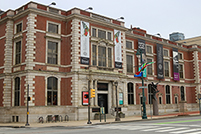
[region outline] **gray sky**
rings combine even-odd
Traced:
[[[169,34],[173,32],[180,32],[184,33],[186,39],[194,37],[201,36],[201,0],[32,0],[35,2],[47,5],[54,1],[57,5],[53,7],[65,10],[71,9],[75,7],[82,9],[85,9],[90,6],[94,8],[92,12],[112,18],[118,18],[123,15],[124,19],[125,25],[129,29],[131,25],[134,27],[139,27],[142,29],[146,30],[148,34],[155,34],[160,33],[162,38],[169,39]],[[0,10],[6,11],[10,9],[14,10],[29,2],[29,0],[0,0]]]

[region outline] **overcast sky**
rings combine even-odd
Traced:
[[[186,39],[194,37],[201,36],[201,0],[54,0],[32,0],[35,2],[47,5],[54,1],[57,4],[53,7],[65,10],[71,9],[75,7],[82,9],[85,9],[90,6],[94,8],[92,12],[109,17],[114,19],[118,18],[122,16],[124,17],[125,26],[129,29],[131,25],[134,27],[138,27],[147,31],[147,33],[152,35],[160,33],[162,38],[169,39],[169,35],[173,32],[180,32],[184,33]],[[0,10],[6,11],[10,9],[14,10],[29,2],[29,0],[0,0]]]

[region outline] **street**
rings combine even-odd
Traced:
[[[57,134],[123,134],[121,133],[128,134],[134,134],[132,133],[139,134],[151,134],[155,133],[172,134],[201,134],[201,116],[186,116],[184,117],[173,118],[167,119],[151,120],[147,120],[131,122],[127,122],[99,125],[89,125],[77,127],[41,127],[43,128],[35,127],[16,128],[4,127],[0,127],[0,134],[26,134],[30,133]]]

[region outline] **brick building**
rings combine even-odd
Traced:
[[[29,84],[29,95],[33,99],[29,101],[30,111],[30,122],[37,122],[39,116],[47,117],[47,115],[60,115],[64,118],[67,115],[72,120],[80,120],[87,119],[87,107],[83,102],[83,92],[87,92],[90,87],[96,89],[96,97],[91,99],[91,107],[95,108],[99,106],[103,106],[108,117],[112,116],[116,102],[116,92],[114,82],[118,82],[117,90],[118,94],[119,106],[124,113],[128,116],[136,114],[140,114],[142,99],[142,90],[138,88],[141,86],[141,79],[133,76],[138,70],[139,61],[136,55],[137,49],[142,47],[140,44],[144,45],[142,49],[145,49],[146,57],[147,62],[156,62],[146,68],[145,85],[149,87],[145,91],[147,110],[149,110],[150,98],[152,95],[149,84],[152,82],[156,83],[160,81],[157,88],[161,91],[157,94],[159,113],[170,111],[178,111],[180,108],[180,101],[184,102],[187,110],[197,110],[198,106],[197,94],[200,93],[200,66],[201,52],[200,45],[195,44],[191,44],[178,43],[152,35],[147,34],[146,31],[138,28],[126,28],[123,22],[97,14],[76,8],[66,11],[39,4],[40,3],[30,2],[15,10],[8,10],[0,15],[0,114],[1,122],[26,122],[27,89]],[[173,62],[175,57],[177,65],[175,71]],[[159,67],[161,60],[163,64]],[[94,113],[91,113],[93,119]]]

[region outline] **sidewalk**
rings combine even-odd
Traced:
[[[179,112],[163,114],[164,115],[152,116],[152,118],[149,114],[147,117],[147,119],[142,119],[142,117],[140,116],[131,116],[119,119],[122,121],[115,122],[115,119],[106,119],[106,122],[103,121],[105,120],[101,120],[101,123],[100,120],[91,120],[92,124],[87,124],[88,120],[76,121],[70,121],[47,123],[28,123],[30,124],[29,126],[25,126],[26,123],[0,123],[0,127],[11,127],[15,128],[32,127],[48,127],[65,126],[63,127],[72,126],[70,127],[77,126],[93,125],[108,124],[115,123],[126,122],[139,121],[155,119],[167,118],[171,118],[181,116],[200,115],[200,112],[198,111],[191,111],[193,112],[189,112],[179,113]]]

